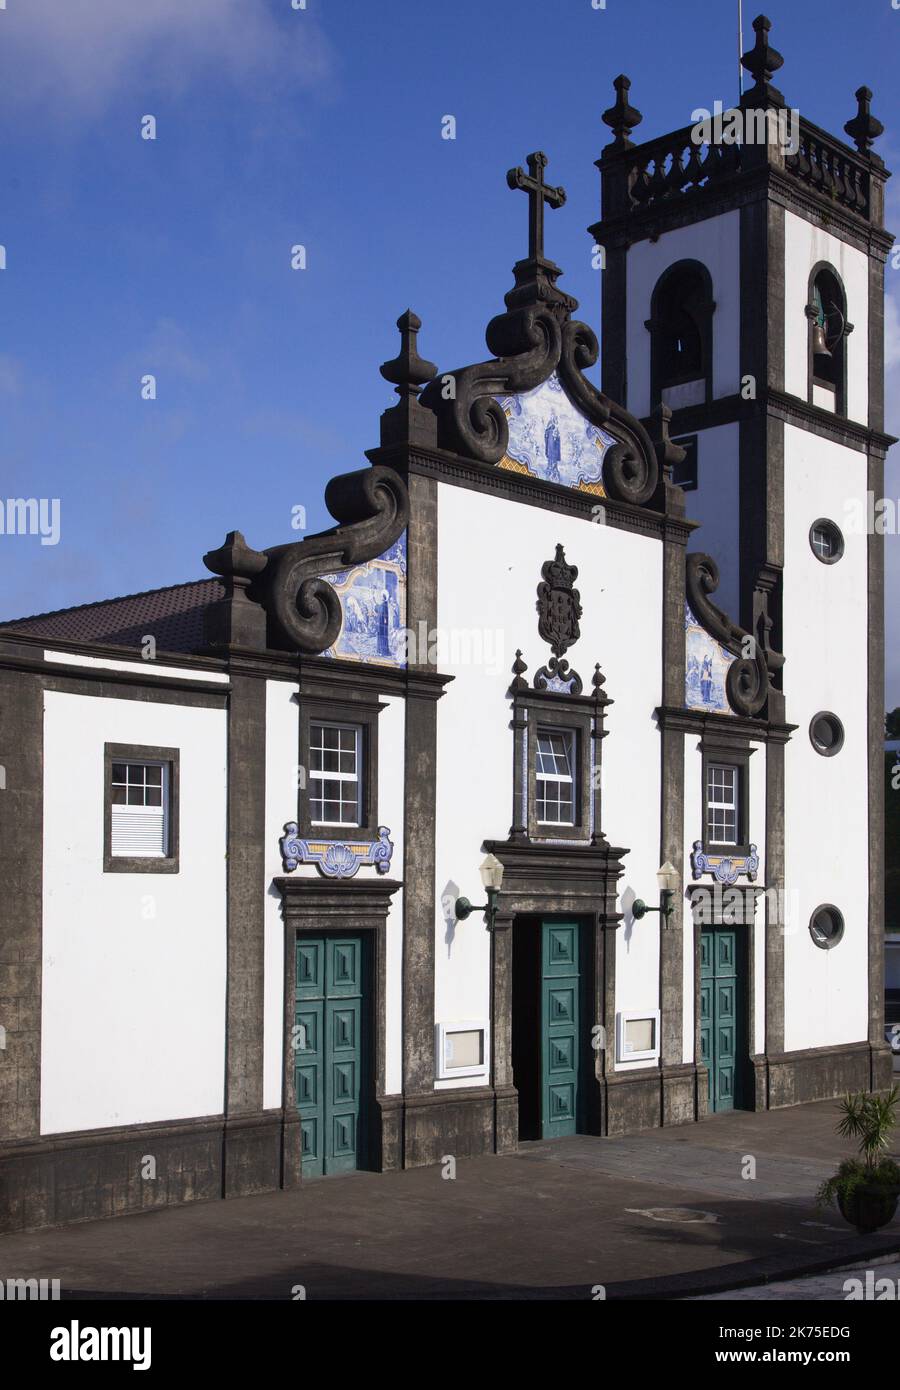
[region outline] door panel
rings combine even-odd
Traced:
[[[541,927],[542,937],[541,965],[542,1077],[541,1137],[557,1137],[577,1133],[580,1074],[580,928],[578,923],[544,922]]]
[[[363,1052],[364,980],[363,940],[358,937],[302,938],[297,941],[295,1088],[301,1119],[301,1145],[304,1177],[354,1170],[359,1163]]]

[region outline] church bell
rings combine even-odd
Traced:
[[[815,322],[813,329],[812,349],[814,357],[820,357],[831,358],[832,354],[827,345],[825,330],[824,326],[820,322]]]

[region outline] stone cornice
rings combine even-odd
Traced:
[[[686,545],[698,523],[570,488],[462,457],[446,451],[403,446],[372,451],[368,456],[405,474],[416,474],[454,485],[506,497],[514,501],[552,511],[579,516],[596,525],[596,508],[603,507],[605,525]]]
[[[656,237],[665,232],[738,209],[749,203],[770,199],[821,227],[837,230],[847,241],[870,254],[885,260],[894,243],[894,235],[882,227],[873,226],[867,219],[798,181],[789,174],[769,165],[758,169],[734,173],[685,196],[620,213],[592,224],[588,230],[598,243],[609,249]]]
[[[695,733],[702,738],[713,739],[718,736],[729,736],[763,742],[786,743],[798,726],[792,724],[780,723],[761,718],[749,718],[712,712],[690,710],[682,707],[660,706],[653,712],[660,730],[667,729],[688,733]]]

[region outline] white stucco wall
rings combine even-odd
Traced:
[[[628,409],[641,418],[650,413],[650,335],[645,325],[649,318],[652,292],[663,271],[679,260],[694,259],[703,263],[710,273],[716,307],[713,316],[713,396],[717,398],[738,392],[740,383],[739,341],[740,337],[739,211],[733,210],[703,222],[663,233],[655,242],[640,241],[629,250],[627,260],[626,332],[627,336],[628,382]]]
[[[785,426],[785,529],[784,626],[786,718],[798,727],[785,748],[786,885],[792,920],[785,938],[785,1046],[789,1050],[865,1039],[867,1032],[868,875],[867,852],[867,620],[866,535],[854,534],[847,522],[846,498],[866,496],[866,456],[792,426]],[[824,902],[834,903],[843,912],[846,925],[843,941],[829,952],[815,947],[807,930],[811,911]],[[845,532],[845,554],[837,564],[823,565],[812,553],[808,539],[809,525],[820,516],[831,517]],[[808,733],[811,718],[820,711],[834,711],[845,725],[845,746],[835,757],[822,757],[813,750]]]
[[[531,677],[551,653],[537,633],[536,592],[542,565],[562,542],[568,563],[579,566],[577,585],[582,601],[581,638],[566,655],[588,688],[594,665],[599,660],[611,700],[603,746],[602,827],[613,845],[629,849],[620,888],[628,901],[655,893],[658,863],[660,775],[659,735],[652,715],[661,698],[661,545],[654,539],[444,484],[439,484],[438,625],[449,645],[439,667],[455,677],[438,704],[437,891],[447,913],[436,912],[436,1019],[448,1023],[489,1018],[489,939],[480,913],[452,924],[452,900],[461,893],[477,903],[483,900],[478,872],[484,839],[506,839],[512,819],[513,739],[508,691],[516,648],[521,647]],[[619,931],[617,958],[617,1008],[658,1008],[658,924],[647,918]],[[477,642],[483,655],[479,662],[463,661],[463,634],[469,634],[470,651]],[[474,1084],[469,1077],[439,1085]],[[461,563],[460,536],[470,561]],[[514,533],[515,546],[498,543]]]
[[[41,1132],[45,1134],[222,1113],[224,1080],[226,939],[226,711],[47,691],[44,697],[44,845]],[[160,875],[103,872],[105,742],[171,747],[180,749],[180,872]]]
[[[868,423],[868,258],[864,253],[788,211],[785,215],[785,254],[784,277],[785,312],[785,391],[806,400],[808,387],[808,320],[805,315],[811,269],[820,261],[828,262],[841,276],[847,298],[847,319],[854,326],[846,341],[847,361],[847,414],[852,420]]]

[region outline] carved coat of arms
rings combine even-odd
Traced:
[[[555,558],[544,563],[541,570],[542,580],[537,589],[537,606],[539,617],[539,634],[550,646],[557,658],[563,656],[567,649],[577,641],[580,635],[579,619],[582,613],[579,591],[573,587],[578,575],[578,568],[566,563],[563,546],[557,543]]]

